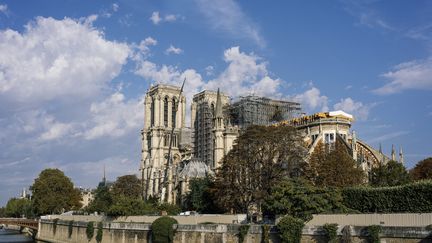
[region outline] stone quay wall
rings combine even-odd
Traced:
[[[237,243],[240,224],[204,224],[182,225],[174,225],[176,231],[174,238],[174,243]],[[53,220],[41,220],[37,239],[48,242],[58,243],[75,242],[85,242],[96,243],[97,223],[95,223],[94,234],[92,239],[88,241],[86,233],[87,222],[73,222],[72,235],[69,235],[69,221],[59,221],[55,224]],[[144,223],[108,222],[103,222],[103,230],[102,243],[131,243],[140,242],[151,243],[151,224]],[[406,227],[382,226],[381,242],[392,243],[405,243],[432,242],[432,235],[431,230],[427,227]],[[302,237],[302,243],[322,243],[326,242],[323,229],[319,226],[304,226]],[[349,226],[352,243],[367,243],[367,232],[366,227],[360,226]],[[263,234],[262,225],[251,225],[244,243],[261,243]],[[281,242],[278,235],[277,228],[272,226],[269,235],[271,243],[277,243]],[[342,238],[342,225],[338,230],[339,237]]]

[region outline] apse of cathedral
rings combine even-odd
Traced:
[[[343,111],[322,112],[310,115],[304,115],[301,111],[301,104],[296,102],[270,99],[265,97],[251,96],[241,97],[234,102],[226,95],[219,91],[210,91],[206,90],[194,95],[192,100],[190,125],[186,123],[186,99],[180,87],[170,85],[158,84],[150,88],[146,94],[144,104],[144,127],[141,132],[142,138],[142,156],[140,168],[144,185],[144,198],[157,198],[164,202],[173,203],[181,201],[183,195],[187,193],[189,181],[194,178],[200,178],[210,175],[214,175],[214,170],[219,167],[223,157],[231,150],[236,139],[244,128],[251,125],[288,125],[296,127],[302,136],[310,155],[320,142],[327,144],[333,144],[338,140],[344,144],[352,157],[366,173],[376,166],[387,163],[390,159],[382,153],[382,149],[376,150],[358,138],[355,132],[350,130],[355,117]],[[392,147],[392,160],[396,160],[394,147]],[[400,162],[403,163],[403,154],[400,148]]]

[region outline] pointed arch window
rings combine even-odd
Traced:
[[[177,103],[175,97],[172,101],[172,127],[176,127],[176,123]]]
[[[164,99],[164,126],[167,127],[168,127],[168,99],[166,96]]]

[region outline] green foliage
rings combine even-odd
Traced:
[[[281,178],[286,177],[293,173],[299,168],[299,164],[303,161],[306,151],[302,144],[297,142],[301,140],[296,129],[288,126],[249,126],[237,139],[233,149],[223,158],[221,166],[216,174],[214,188],[211,189],[215,196],[215,200],[219,207],[233,212],[242,213],[248,213],[249,208],[254,205],[260,205],[266,197],[268,197],[269,189]]]
[[[4,207],[0,207],[0,216],[1,218],[6,217],[7,217],[6,214],[6,208]]]
[[[19,199],[15,198],[10,198],[12,199],[9,199],[4,209],[4,213],[6,217],[12,217],[19,218],[23,216],[27,217],[25,218],[30,218],[32,215],[31,205],[31,201],[29,199],[23,198]]]
[[[372,168],[371,173],[371,177],[370,184],[375,187],[394,186],[406,184],[410,182],[410,177],[404,165],[396,161],[388,161],[387,164]]]
[[[147,203],[140,199],[136,199],[124,197],[120,197],[118,198],[117,198],[114,204],[109,208],[108,213],[109,216],[117,217],[120,216],[143,215],[148,214],[157,214],[158,212],[157,208],[154,205]]]
[[[190,192],[186,195],[185,204],[185,210],[189,210],[196,211],[203,213],[215,213],[224,212],[218,208],[215,204],[215,199],[211,189],[215,186],[214,185],[212,178],[208,176],[204,178],[195,178],[189,181],[189,186]]]
[[[88,241],[91,241],[92,237],[93,239],[94,231],[94,222],[90,221],[92,222],[88,222],[87,225],[86,230],[86,234]]]
[[[173,225],[179,223],[173,218],[165,216],[164,216],[157,219],[153,222],[151,226],[152,234],[152,242],[157,243],[169,243],[173,242],[174,234],[175,232],[173,228]]]
[[[177,215],[181,212],[181,208],[177,205],[168,203],[163,203],[159,205],[158,204],[157,208],[159,211],[163,211],[167,212],[168,215]]]
[[[352,242],[351,227],[352,226],[346,225],[342,230],[342,242],[345,243],[350,243]]]
[[[239,230],[238,236],[239,240],[239,243],[243,243],[246,237],[250,227],[250,225],[240,225]]]
[[[81,202],[80,204],[81,196],[79,190],[74,188],[73,184],[69,178],[65,176],[63,172],[57,169],[44,169],[35,180],[31,188],[33,195],[33,205],[34,211],[37,215],[50,214],[55,214],[81,207]]]
[[[55,236],[56,232],[59,219],[57,218],[53,220],[53,233]]]
[[[432,157],[431,157],[429,158],[428,158],[418,162],[416,165],[410,172],[411,177],[415,180],[432,179]]]
[[[269,234],[270,230],[270,226],[266,224],[262,225],[262,241],[260,242],[264,243],[268,243],[270,242],[270,238]]]
[[[301,241],[302,230],[304,226],[305,225],[303,220],[290,216],[286,216],[281,219],[277,225],[282,242],[291,243],[300,243]]]
[[[99,222],[97,228],[96,241],[99,243],[102,241],[103,235],[103,223],[101,222]]]
[[[136,175],[125,175],[117,178],[112,187],[112,195],[115,197],[122,197],[134,199],[138,199],[142,197],[142,189],[141,180],[138,179]]]
[[[402,212],[417,213],[432,212],[432,180],[425,180],[401,186],[376,188],[364,187],[346,188],[342,191],[343,203],[349,208],[364,213],[393,213]]]
[[[358,185],[362,184],[364,179],[364,174],[362,170],[352,158],[348,152],[345,145],[341,141],[337,140],[333,148],[329,145],[324,146],[321,142],[317,144],[311,156],[310,161],[304,168],[305,176],[317,186],[338,187],[344,187]]]
[[[338,225],[339,224],[325,224],[323,225],[323,229],[325,232],[326,238],[328,243],[337,243],[338,241],[337,233]]]
[[[109,211],[109,207],[113,204],[113,199],[111,194],[109,190],[109,187],[101,183],[96,190],[94,195],[94,200],[92,200],[88,206],[87,205],[86,211],[90,213],[97,212],[102,212],[106,213]]]
[[[73,226],[74,222],[72,219],[70,222],[69,220],[68,229],[68,238],[71,238],[72,236],[73,230]]]
[[[370,225],[372,226],[368,226],[367,229],[369,237],[369,242],[374,243],[380,243],[380,240],[381,226],[377,225]]]
[[[267,199],[264,201],[263,208],[265,213],[272,215],[288,215],[308,221],[312,218],[312,214],[323,213],[331,213],[346,212],[347,208],[343,205],[340,191],[337,189],[318,187],[313,186],[309,181],[299,178],[297,179],[284,179],[271,188],[271,192]]]

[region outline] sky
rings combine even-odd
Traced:
[[[180,0],[174,1],[121,0],[117,1],[103,0],[40,0],[34,1],[12,0],[0,0],[0,179],[0,205],[4,205],[8,199],[19,195],[22,188],[28,188],[44,168],[60,168],[77,186],[94,188],[101,179],[105,165],[108,180],[114,180],[121,175],[137,173],[140,163],[140,131],[143,126],[144,115],[143,98],[151,84],[164,83],[177,85],[186,77],[185,93],[189,102],[193,94],[205,89],[218,89],[234,98],[250,94],[297,101],[301,103],[305,113],[334,110],[343,110],[354,115],[356,119],[352,127],[360,139],[377,148],[381,145],[388,156],[394,143],[396,150],[403,149],[407,168],[411,168],[419,161],[432,155],[432,127],[432,1],[375,0],[291,1]]]

